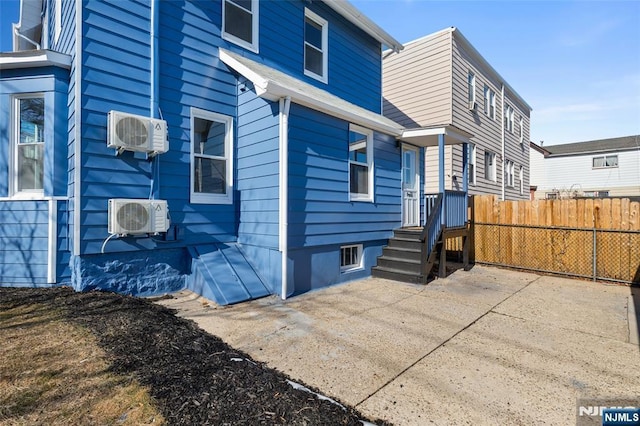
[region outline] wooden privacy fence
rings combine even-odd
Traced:
[[[470,217],[473,239],[471,258],[477,263],[491,264],[598,279],[640,284],[640,204],[623,198],[516,201],[498,201],[496,196],[474,196],[470,206]],[[449,245],[452,250],[457,243],[453,241]]]

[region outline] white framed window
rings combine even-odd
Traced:
[[[233,121],[232,117],[203,110],[192,107],[190,124],[191,158],[190,203],[229,204],[233,203]]]
[[[222,0],[222,37],[227,40],[254,52],[258,53],[259,27],[259,0]]]
[[[520,191],[520,195],[523,195],[524,193],[524,167],[521,165],[519,168],[519,173]]]
[[[476,100],[476,78],[474,73],[470,71],[469,70],[468,77],[468,98],[470,109],[472,109],[472,106],[475,104]]]
[[[351,201],[366,201],[373,202],[373,184],[374,180],[373,153],[373,132],[369,129],[351,124],[349,128],[349,193]]]
[[[519,119],[519,140],[521,145],[524,145],[524,120],[522,116],[520,116]]]
[[[495,92],[486,85],[484,87],[484,107],[485,115],[489,116],[490,118],[495,120],[496,100],[496,96]]]
[[[504,171],[504,177],[506,186],[510,187],[514,187],[514,173],[515,175],[514,165],[513,161],[508,160],[505,162]]]
[[[469,152],[468,175],[468,183],[472,185],[476,185],[476,145],[472,143],[469,143]]]
[[[504,118],[504,123],[505,129],[512,133],[513,133],[514,125],[514,112],[513,108],[509,105],[505,105]]]
[[[328,81],[328,22],[305,7],[304,48],[304,73],[327,84]]]
[[[593,157],[592,162],[592,166],[594,169],[601,168],[618,168],[618,155],[607,155],[601,156]]]
[[[26,94],[13,97],[13,117],[10,172],[10,192],[12,196],[21,197],[35,197],[42,196],[44,191],[44,154],[46,125],[45,99],[43,94]]]
[[[344,246],[340,247],[340,268],[341,272],[347,272],[351,271],[363,269],[362,258],[363,244],[357,244],[355,245]]]
[[[496,154],[490,151],[485,151],[484,160],[485,158],[484,170],[485,168],[485,179],[495,182],[497,181],[496,176]]]

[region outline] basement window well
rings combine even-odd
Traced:
[[[363,248],[362,244],[355,245],[343,246],[340,249],[340,266],[341,272],[347,272],[362,269],[362,252]]]

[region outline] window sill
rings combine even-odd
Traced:
[[[365,267],[359,266],[356,267],[346,268],[341,268],[340,272],[341,274],[345,274],[354,272],[363,271]]]
[[[226,195],[222,196],[216,196],[197,194],[191,194],[189,203],[194,204],[201,204],[224,205],[229,205],[234,203],[231,197]]]
[[[370,196],[366,196],[360,195],[350,194],[349,199],[350,202],[366,202],[373,203],[373,198]]]
[[[222,33],[222,38],[227,41],[245,49],[255,53],[259,53],[259,49],[257,44],[252,44],[246,41],[227,33]]]
[[[305,75],[323,83],[326,84],[328,83],[328,79],[327,78],[312,72],[306,69],[304,71],[304,75]]]

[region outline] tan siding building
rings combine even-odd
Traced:
[[[448,28],[406,44],[402,53],[388,55],[383,62],[383,114],[409,128],[450,125],[472,134],[471,142],[476,146],[469,151],[476,153],[469,157],[470,167],[469,194],[494,194],[506,199],[529,199],[529,143],[531,107],[517,94],[456,28]],[[445,150],[445,189],[462,190],[462,145],[446,145]],[[427,147],[425,162],[425,191],[430,194],[438,191],[438,166],[437,147]]]

